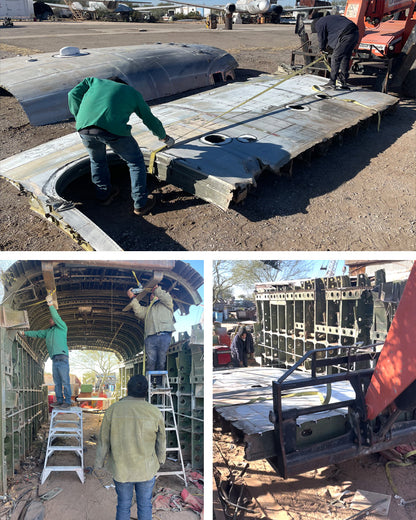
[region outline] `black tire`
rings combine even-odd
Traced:
[[[415,60],[404,81],[402,87],[402,94],[405,96],[416,99],[416,60]]]

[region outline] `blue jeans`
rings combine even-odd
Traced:
[[[121,483],[114,480],[116,490],[118,499],[117,507],[116,520],[130,520],[130,513],[133,495],[133,491],[135,488],[136,494],[137,512],[138,520],[152,520],[152,494],[155,481],[155,476],[151,480],[140,482],[129,482]]]
[[[146,371],[155,371],[153,370],[161,371],[165,370],[166,358],[167,352],[169,348],[171,341],[171,333],[163,333],[159,335],[156,334],[146,337],[145,342],[145,348],[147,357],[146,362]]]
[[[96,189],[96,195],[99,200],[105,200],[110,193],[111,189],[111,176],[107,161],[106,144],[120,157],[127,163],[129,169],[131,182],[131,194],[135,208],[142,208],[147,203],[147,172],[142,153],[135,139],[131,136],[118,136],[104,131],[99,135],[86,135],[80,134],[82,141],[88,152],[90,158],[91,170],[91,177]]]
[[[67,402],[65,403],[71,404],[71,390],[69,370],[69,359],[65,360],[53,360],[52,365],[53,378],[55,386],[56,401],[59,403]],[[63,386],[63,392],[61,391]]]

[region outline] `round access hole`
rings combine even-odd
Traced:
[[[286,108],[288,108],[292,110],[299,111],[307,111],[311,109],[309,108],[299,104],[295,104],[291,105],[287,105]]]
[[[319,93],[321,94],[316,94],[315,97],[319,99],[329,99],[330,97],[330,96],[324,93]]]
[[[214,144],[217,145],[221,145],[226,144],[232,141],[233,140],[229,137],[225,135],[221,134],[210,134],[201,138],[201,142],[212,145]]]
[[[258,138],[252,135],[242,135],[237,138],[237,139],[239,142],[246,143],[256,142]]]

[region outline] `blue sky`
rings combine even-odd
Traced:
[[[198,293],[199,293],[202,299],[202,304],[198,306],[191,306],[189,315],[184,316],[180,316],[178,312],[175,313],[175,317],[176,321],[175,326],[177,332],[189,331],[188,332],[190,336],[192,325],[199,323],[203,314],[204,306],[203,308],[204,300],[204,285],[198,289]],[[198,260],[192,261],[184,260],[184,262],[188,263],[204,278],[204,263],[202,260]]]

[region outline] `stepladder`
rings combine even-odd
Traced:
[[[177,422],[173,403],[172,392],[170,385],[167,371],[147,371],[148,387],[148,402],[156,406],[161,412],[164,418],[167,441],[166,454],[167,452],[167,459],[176,463],[178,469],[169,470],[161,468],[157,475],[158,476],[176,475],[184,481],[185,486],[187,486],[187,482]],[[158,383],[151,384],[154,379]],[[170,431],[173,435],[168,435]]]
[[[64,408],[66,409],[55,408],[52,412],[45,458],[43,471],[41,477],[41,483],[42,485],[52,472],[65,472],[72,471],[76,472],[81,482],[84,483],[85,477],[84,473],[83,452],[83,433],[82,408],[78,407]]]

